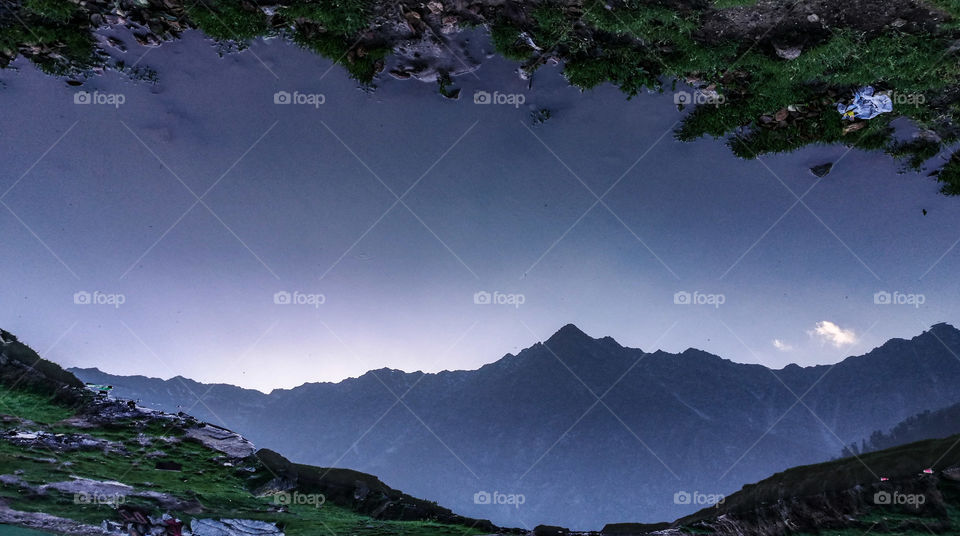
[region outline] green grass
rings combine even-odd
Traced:
[[[1,388],[0,393],[7,413],[36,421],[40,429],[55,433],[82,433],[124,444],[129,454],[110,453],[94,450],[55,453],[43,448],[22,448],[0,438],[0,474],[13,474],[16,470],[22,479],[33,486],[67,480],[74,476],[100,480],[115,480],[132,486],[138,491],[151,490],[170,494],[180,499],[198,501],[205,510],[199,517],[256,519],[278,523],[290,536],[306,536],[329,532],[359,536],[391,534],[405,536],[475,536],[482,531],[464,526],[443,524],[430,521],[384,521],[371,518],[333,504],[325,504],[319,508],[308,505],[290,505],[287,513],[270,511],[275,505],[271,497],[255,497],[249,491],[251,484],[271,478],[254,456],[238,467],[225,467],[219,459],[220,454],[195,441],[183,439],[183,431],[160,422],[146,423],[135,420],[122,420],[101,428],[77,429],[58,422],[73,414],[72,410],[48,397],[16,389]],[[116,519],[116,511],[109,505],[77,504],[73,495],[49,491],[42,495],[32,495],[12,485],[0,485],[0,495],[13,509],[31,512],[43,512],[91,524],[98,524],[104,519]],[[162,513],[154,499],[127,497],[124,503],[145,508],[157,515]],[[154,467],[159,459],[182,463],[182,471],[161,471]],[[152,444],[142,447],[136,439],[145,435],[153,439]],[[188,521],[194,516],[175,511],[169,513]],[[145,454],[160,450],[166,455],[148,459]],[[171,437],[179,440],[171,443],[162,441],[160,437]],[[255,472],[246,471],[244,467],[253,467]]]
[[[752,6],[757,4],[757,0],[713,0],[713,6],[718,9],[723,9],[735,7],[748,6]]]
[[[937,179],[941,184],[941,193],[951,196],[955,196],[960,195],[960,151],[954,153],[948,163],[941,168],[937,174]]]
[[[28,11],[45,18],[58,22],[65,22],[70,19],[77,10],[77,5],[67,0],[25,0],[24,6]]]
[[[266,35],[269,31],[266,15],[259,9],[247,9],[240,0],[200,0],[186,9],[190,19],[207,35],[221,41],[243,41]]]
[[[556,4],[543,4],[531,10],[532,25],[526,29],[542,49],[559,51],[566,60],[564,72],[570,83],[586,90],[607,82],[618,86],[629,98],[645,90],[661,90],[661,80],[695,75],[702,80],[714,81],[725,100],[721,106],[702,106],[684,120],[675,136],[682,141],[708,136],[722,139],[747,126],[748,134],[728,141],[735,155],[748,159],[767,153],[792,151],[809,144],[845,144],[868,150],[880,150],[905,161],[905,166],[916,170],[935,153],[928,143],[897,143],[888,123],[897,116],[905,116],[926,127],[943,114],[931,105],[948,88],[960,85],[960,64],[943,55],[954,39],[947,35],[914,35],[893,31],[871,37],[839,28],[828,41],[805,51],[796,60],[784,61],[757,48],[746,50],[734,42],[703,44],[695,39],[700,12],[684,12],[640,0],[627,0],[610,9],[598,0],[585,2],[579,19]],[[909,98],[896,100],[894,113],[874,119],[862,130],[844,135],[842,121],[834,109],[834,100],[847,99],[856,87],[870,84]],[[497,51],[510,59],[527,60],[535,52],[519,38],[523,29],[504,23],[492,27],[491,37]],[[817,111],[816,115],[782,129],[757,129],[757,119],[792,105],[805,105]],[[942,175],[946,192],[960,190],[956,172],[948,168]],[[588,42],[574,29],[578,22],[600,31],[594,42]],[[720,8],[751,4],[754,0],[719,0],[714,6]],[[839,96],[823,104],[824,88],[835,88]],[[953,11],[960,15],[960,1],[939,0]]]
[[[619,35],[629,35],[647,44],[656,43],[671,43],[678,44],[682,42],[689,46],[693,46],[689,39],[699,25],[697,13],[682,13],[660,6],[654,5],[638,0],[627,0],[609,11],[600,0],[593,0],[585,4],[584,22],[601,30]]]
[[[22,390],[12,390],[0,384],[0,414],[11,415],[30,420],[42,424],[51,424],[67,418],[74,414],[73,410],[53,403],[52,396],[38,394]]]
[[[493,24],[490,30],[490,34],[492,43],[496,51],[506,58],[516,61],[525,61],[530,57],[534,50],[520,40],[521,29],[504,22]]]
[[[346,37],[352,37],[367,27],[370,21],[370,7],[365,0],[327,0],[321,1],[297,0],[281,10],[283,14],[292,19],[305,19],[322,25],[326,32]]]
[[[877,474],[891,478],[891,485],[902,479],[914,479],[924,468],[932,468],[937,471],[960,464],[960,449],[954,448],[959,436],[920,441],[862,455],[857,458],[850,457],[817,464],[794,467],[754,484],[745,485],[740,491],[727,497],[719,509],[707,508],[683,519],[685,523],[725,513],[747,511],[759,504],[775,504],[781,497],[783,490],[790,490],[791,495],[797,497],[809,497],[842,492],[861,486],[870,486],[878,481]],[[960,496],[956,485],[951,483],[947,491],[954,498],[947,501],[956,504]]]
[[[573,32],[573,22],[562,7],[548,4],[543,4],[533,9],[532,16],[536,24],[533,34],[534,39],[538,46],[547,50],[553,49],[562,44],[570,48],[577,48],[570,46],[571,37]]]
[[[323,56],[346,68],[353,78],[364,84],[371,84],[382,63],[382,61],[390,51],[390,48],[383,47],[367,50],[354,46],[355,42],[346,40],[342,37],[323,32],[309,31],[305,29],[301,29],[295,32],[293,39],[299,45]]]

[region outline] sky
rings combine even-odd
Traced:
[[[210,42],[189,31],[183,40],[147,50],[130,41],[126,59],[157,69],[159,83],[136,82],[109,71],[78,88],[39,72],[22,59],[0,74],[0,234],[3,238],[0,326],[63,366],[96,367],[112,373],[186,377],[265,390],[315,381],[336,381],[382,367],[408,370],[474,369],[543,340],[567,323],[645,351],[699,348],[738,362],[769,365],[830,363],[868,351],[891,337],[913,337],[936,322],[960,323],[960,281],[960,204],[938,194],[935,180],[905,172],[883,154],[818,146],[752,161],[736,159],[721,140],[675,141],[671,132],[688,111],[678,111],[670,91],[627,98],[610,85],[583,92],[566,84],[557,65],[541,68],[530,85],[516,75],[516,64],[492,56],[475,72],[457,78],[461,99],[442,99],[433,84],[382,78],[374,90],[362,90],[331,62],[278,40],[255,41],[248,50],[220,56]],[[835,161],[833,172],[819,181],[808,168]],[[545,107],[553,112],[547,121],[534,125],[530,113]],[[478,90],[507,103],[476,104]],[[77,89],[91,92],[91,104],[75,104]],[[276,104],[278,91],[302,103]]]

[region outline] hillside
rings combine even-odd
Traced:
[[[960,442],[960,434],[949,437],[922,441],[884,450],[815,465],[796,467],[744,487],[741,491],[729,496],[720,504],[676,521],[672,526],[683,530],[716,534],[764,534],[769,535],[817,533],[826,536],[838,536],[869,533],[891,533],[905,535],[936,534],[955,534],[960,532]],[[622,531],[628,524],[618,526]]]
[[[926,439],[941,437],[946,434],[960,433],[960,403],[933,411],[927,410],[910,417],[899,423],[887,432],[877,430],[859,444],[854,443],[846,447],[843,454],[847,455],[871,452]]]
[[[0,533],[6,533],[5,523],[54,533],[74,535],[175,534],[174,528],[199,535],[258,534],[316,535],[319,527],[337,534],[393,534],[427,536],[468,536],[495,529],[488,521],[463,518],[431,502],[420,500],[388,487],[374,476],[352,471],[293,465],[274,451],[255,451],[251,443],[233,432],[197,420],[186,414],[169,414],[136,406],[133,402],[100,397],[82,387],[80,381],[56,365],[41,358],[6,332],[0,332],[0,515]]]
[[[380,476],[389,484],[472,516],[488,518],[501,525],[528,526],[550,522],[581,529],[594,528],[619,517],[652,522],[688,515],[693,507],[672,501],[677,489],[726,494],[788,467],[833,459],[844,446],[925,410],[945,407],[960,401],[960,331],[943,323],[910,340],[894,339],[864,355],[850,357],[833,366],[789,367],[779,370],[737,363],[694,349],[676,354],[623,347],[611,338],[593,338],[569,324],[547,340],[476,370],[425,374],[383,369],[337,383],[316,383],[266,394],[224,385],[205,385],[181,378],[165,380],[111,376],[92,369],[72,369],[82,380],[115,385],[117,395],[170,411],[185,410],[201,418],[239,431],[258,444],[282,452],[297,462],[347,467]],[[473,493],[495,491],[526,495],[522,508],[474,503]],[[574,498],[576,508],[570,508],[570,487],[591,490]]]
[[[860,456],[792,468],[746,486],[714,505],[670,523],[608,523],[599,532],[579,533],[547,524],[527,531],[498,528],[486,521],[461,517],[431,502],[420,500],[388,487],[375,476],[344,469],[328,469],[293,463],[274,451],[255,448],[242,436],[183,414],[171,414],[139,407],[133,402],[97,396],[53,363],[45,362],[6,332],[0,332],[0,414],[0,533],[9,534],[11,526],[38,529],[44,534],[104,535],[151,534],[206,536],[272,536],[329,533],[336,535],[469,536],[492,532],[548,536],[706,535],[725,536],[852,536],[866,533],[911,536],[960,533],[960,435],[922,441]]]

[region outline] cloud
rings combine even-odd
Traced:
[[[793,351],[793,346],[786,343],[779,339],[774,339],[772,342],[773,346],[778,350],[785,352]]]
[[[808,333],[812,336],[818,337],[823,342],[829,343],[835,347],[839,348],[857,343],[858,339],[857,335],[852,330],[840,328],[837,324],[829,321],[821,321],[816,324],[814,329]]]

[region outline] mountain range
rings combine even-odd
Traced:
[[[712,504],[675,521],[609,523],[587,533],[545,523],[531,529],[499,527],[486,520],[463,517],[442,506],[395,490],[373,475],[347,469],[317,467],[288,461],[282,454],[255,446],[241,435],[183,413],[164,413],[105,393],[102,386],[88,386],[56,364],[43,359],[13,335],[0,330],[0,534],[99,536],[153,535],[182,536],[312,536],[321,532],[357,536],[646,536],[782,536],[890,534],[909,536],[956,533],[960,510],[960,435],[928,439],[818,464],[793,467],[752,484],[728,496],[711,496]],[[946,412],[923,413],[908,420],[911,435],[934,421],[951,424]],[[701,506],[701,492],[677,492],[678,502]]]
[[[693,348],[677,354],[623,347],[610,337],[594,338],[567,324],[547,340],[475,370],[428,373],[380,369],[336,383],[311,383],[266,394],[223,384],[208,385],[180,377],[164,380],[135,376],[113,376],[94,369],[69,369],[83,381],[113,385],[116,396],[137,399],[145,406],[190,413],[201,419],[236,430],[260,446],[278,451],[295,461],[328,467],[344,467],[378,475],[386,484],[449,507],[464,515],[489,519],[500,525],[528,527],[547,522],[587,530],[618,521],[656,521],[688,515],[703,506],[677,498],[728,494],[788,467],[833,459],[844,447],[880,430],[888,430],[912,415],[953,405],[960,400],[960,331],[947,324],[938,324],[910,340],[893,339],[863,355],[850,357],[833,365],[771,369],[757,364],[740,364]]]

